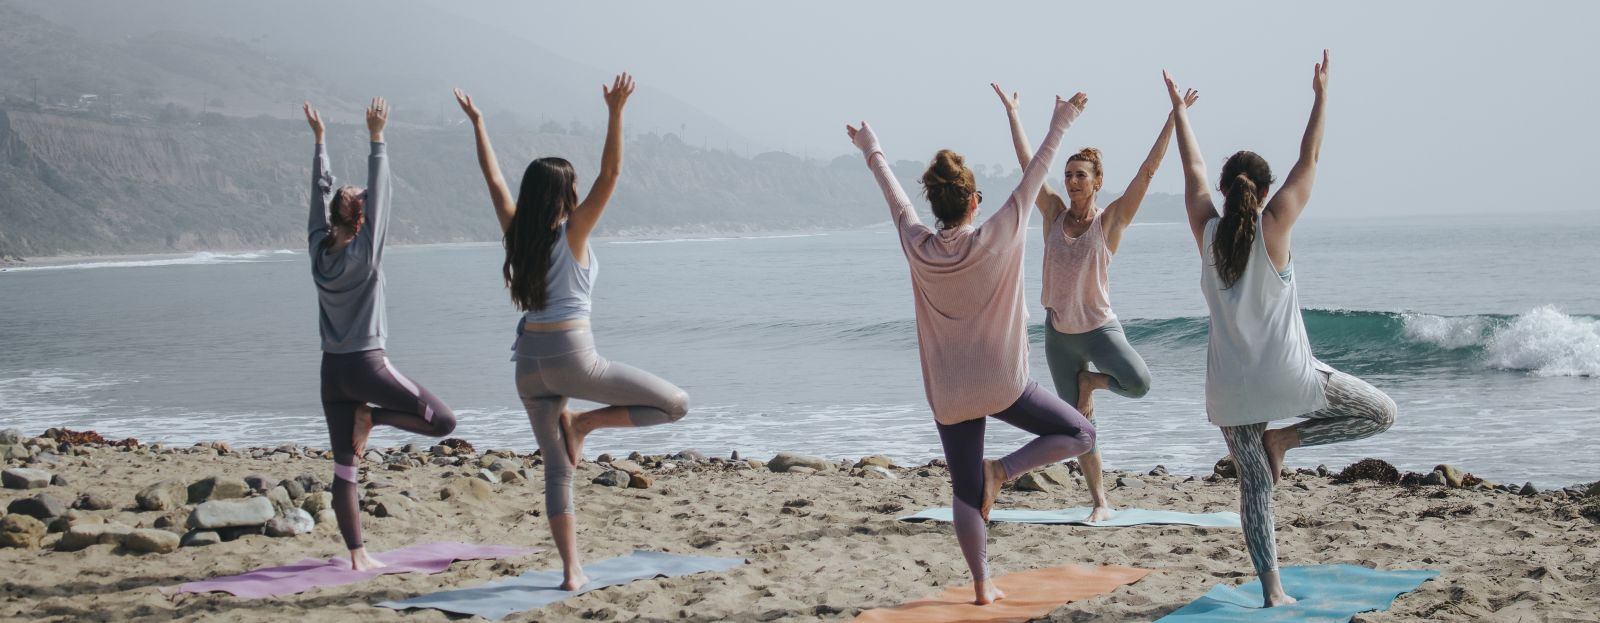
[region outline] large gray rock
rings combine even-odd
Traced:
[[[274,509],[271,501],[264,497],[256,497],[243,500],[221,500],[209,501],[198,505],[188,519],[188,527],[197,529],[208,530],[262,525],[274,516]]]
[[[0,481],[6,489],[31,489],[44,488],[50,486],[52,474],[44,470],[28,468],[11,468],[0,472]]]
[[[374,497],[371,503],[372,513],[375,517],[387,517],[405,520],[410,519],[416,503],[409,498],[396,494],[383,494]],[[471,480],[469,479],[457,479],[461,480]]]
[[[30,516],[12,514],[0,519],[0,547],[35,549],[39,547],[42,540],[46,533],[46,525],[38,520]]]
[[[187,497],[187,487],[176,481],[168,480],[153,484],[136,494],[135,499],[140,509],[147,511],[161,511],[175,509],[185,504]]]
[[[281,516],[291,510],[298,510],[287,489],[281,486],[274,486],[265,496],[273,505],[275,512]]]
[[[265,535],[272,537],[287,537],[310,533],[315,527],[314,519],[310,514],[301,509],[292,509],[286,514],[269,520],[265,527]]]
[[[25,446],[20,444],[0,444],[0,461],[21,460],[26,460],[31,458],[33,454],[31,450]]]
[[[7,507],[7,514],[17,514],[29,516],[42,521],[46,521],[64,514],[69,510],[67,504],[53,496],[48,494],[39,494],[32,497],[14,500]]]
[[[6,445],[15,444],[21,444],[24,438],[20,430],[13,428],[0,430],[0,444]]]
[[[820,472],[829,470],[833,465],[829,460],[818,457],[785,452],[775,455],[766,465],[768,469],[774,472],[787,472],[792,467],[805,467]]]
[[[1072,479],[1071,473],[1068,468],[1059,464],[1053,464],[1040,469],[1026,473],[1017,479],[1015,487],[1019,490],[1044,492],[1051,491],[1059,491],[1067,488],[1071,485]]]
[[[176,550],[180,544],[180,538],[177,534],[163,530],[147,529],[136,529],[129,533],[123,541],[124,548],[131,551],[143,553],[170,553]]]
[[[104,524],[81,524],[73,526],[65,532],[55,546],[58,551],[77,551],[93,545],[102,544],[121,545],[133,528],[124,525],[112,523]]]
[[[242,479],[216,476],[212,476],[193,483],[187,489],[187,500],[191,505],[213,500],[226,500],[242,498],[251,491],[251,487]]]
[[[114,504],[111,500],[102,495],[91,493],[84,493],[77,498],[73,505],[73,508],[83,510],[93,511],[113,509]]]
[[[221,542],[221,537],[217,532],[211,531],[191,531],[183,536],[180,541],[180,546],[185,547],[192,547],[214,545]]]
[[[603,472],[592,480],[593,484],[610,487],[625,487],[629,481],[630,475],[624,472],[617,470],[608,470]]]
[[[279,483],[286,491],[289,495],[291,499],[298,500],[302,498],[307,494],[307,490],[302,482],[298,480],[290,479]]]
[[[618,459],[610,462],[611,467],[616,470],[621,471],[630,475],[644,473],[644,468],[637,463],[633,461],[625,459]]]

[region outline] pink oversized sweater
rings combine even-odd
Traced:
[[[967,225],[936,232],[923,224],[892,172],[872,130],[864,124],[853,141],[861,149],[889,205],[911,272],[920,355],[927,398],[938,423],[949,424],[985,417],[1011,406],[1021,395],[1029,380],[1027,318],[1023,292],[1023,267],[1025,232],[1032,206],[1044,182],[1064,132],[1082,110],[1064,101],[1058,101],[1047,134],[1025,169],[1021,183],[994,214],[978,228]]]

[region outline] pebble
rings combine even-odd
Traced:
[[[337,513],[331,509],[324,509],[314,514],[317,526],[327,525],[336,528],[337,524]]]
[[[480,469],[476,474],[477,478],[482,480],[491,484],[499,484],[500,480],[498,474],[487,469]]]
[[[628,480],[627,487],[637,489],[648,489],[653,483],[653,478],[647,474],[643,473],[633,474],[628,475]]]
[[[608,470],[603,472],[592,480],[592,484],[611,487],[622,487],[627,486],[631,476],[623,472],[616,470]]]
[[[0,519],[0,547],[35,549],[39,547],[42,540],[46,533],[46,525],[31,516],[12,514]]]
[[[784,473],[789,473],[803,475],[811,475],[817,473],[817,470],[810,467],[796,465],[788,468]]]
[[[610,462],[611,468],[630,474],[644,473],[644,468],[634,461],[623,459],[621,460],[615,460]]]
[[[131,551],[145,553],[170,553],[176,550],[180,544],[180,539],[179,535],[164,530],[144,529],[135,529],[128,534],[123,541],[123,547]]]
[[[1445,486],[1448,484],[1447,479],[1444,473],[1437,468],[1422,479],[1422,484],[1432,486]]]
[[[386,517],[406,520],[411,518],[411,510],[416,503],[408,498],[393,494],[384,494],[374,497],[372,504],[372,514],[377,517]]]
[[[283,487],[291,500],[298,500],[303,498],[307,493],[307,489],[299,480],[287,479],[280,482],[279,486]]]
[[[302,509],[291,509],[284,515],[275,517],[267,522],[265,526],[266,535],[272,537],[288,537],[311,533],[315,526],[313,516]]]
[[[187,498],[187,492],[185,487],[177,481],[168,480],[153,484],[136,494],[135,499],[140,509],[148,511],[160,511],[173,509],[182,505]]]
[[[44,470],[28,468],[11,468],[0,472],[0,481],[6,489],[18,489],[22,490],[50,487],[52,474]]]
[[[458,477],[450,480],[440,491],[440,500],[463,499],[469,499],[481,501],[488,500],[493,497],[493,490],[487,482],[476,478],[468,478]]]
[[[23,435],[19,429],[11,428],[0,430],[0,444],[8,445],[13,444],[21,444],[24,438]]]
[[[899,478],[889,469],[880,465],[867,465],[861,468],[861,477],[869,479],[874,479],[893,480]]]
[[[101,495],[92,493],[86,493],[79,496],[73,504],[71,508],[91,511],[106,510],[113,508],[113,502]]]
[[[202,503],[197,506],[188,518],[187,525],[192,528],[211,530],[226,528],[260,526],[272,518],[275,513],[272,502],[263,496],[241,500],[215,500]]]
[[[673,458],[684,461],[703,462],[706,460],[706,456],[698,450],[692,449],[686,449],[675,454]]]
[[[1057,464],[1048,466],[1041,469],[1026,473],[1016,480],[1016,489],[1024,491],[1032,491],[1045,492],[1065,489],[1070,485],[1072,477],[1070,472],[1066,467]]]
[[[299,475],[294,479],[301,487],[304,492],[309,493],[328,490],[328,484],[315,475],[307,473]],[[290,493],[293,494],[292,488]]]
[[[499,482],[503,484],[515,484],[525,480],[521,475],[518,470],[507,469],[498,473]]]
[[[300,503],[301,508],[314,516],[318,514],[323,510],[330,509],[332,501],[332,493],[324,491],[307,495]]]
[[[281,515],[287,511],[292,510],[298,510],[295,505],[287,489],[282,486],[276,486],[264,496],[272,503],[275,512]]]
[[[864,468],[870,466],[876,466],[884,468],[894,468],[895,466],[890,458],[884,455],[869,455],[858,460],[853,466],[857,468]]]
[[[1464,486],[1464,482],[1465,474],[1459,469],[1447,464],[1441,464],[1435,467],[1435,473],[1440,473],[1442,478],[1449,487],[1456,488],[1460,488]]]
[[[254,491],[261,492],[267,491],[271,483],[267,477],[259,474],[245,476],[243,480],[250,489]]]
[[[1168,469],[1163,465],[1158,465],[1147,473],[1148,476],[1164,476],[1168,475]]]
[[[65,487],[70,486],[70,480],[61,474],[52,474],[50,482],[51,486]]]
[[[220,476],[211,476],[198,481],[188,486],[186,491],[188,504],[196,504],[213,500],[228,500],[242,498],[251,491],[251,487],[242,479]]]
[[[1220,478],[1237,478],[1237,472],[1235,464],[1231,455],[1227,455],[1215,463],[1213,470],[1213,474]]]
[[[826,471],[832,467],[832,463],[825,459],[818,457],[786,452],[781,452],[767,462],[767,468],[774,472],[783,472],[790,471],[794,467],[801,467],[808,468],[814,471]]]
[[[4,444],[0,446],[0,461],[19,460],[25,460],[32,457],[32,451],[25,446],[18,444]]]
[[[39,494],[32,497],[14,500],[7,507],[8,515],[20,514],[44,521],[63,515],[68,509],[67,505],[57,498],[49,494]]]
[[[1522,496],[1531,496],[1536,495],[1540,491],[1530,482],[1526,482],[1517,493]]]
[[[185,547],[196,547],[212,545],[221,543],[221,537],[216,531],[210,531],[197,530],[186,533],[180,540],[180,546]]]
[[[1147,485],[1142,480],[1132,477],[1122,476],[1117,478],[1116,484],[1121,488],[1141,488]]]

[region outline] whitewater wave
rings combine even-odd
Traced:
[[[96,261],[66,264],[35,266],[16,266],[0,269],[1,272],[76,270],[107,268],[126,268],[189,265],[207,265],[289,261],[285,256],[296,256],[298,252],[290,250],[274,250],[254,252],[229,254],[225,253],[199,252],[185,256],[130,260]]]

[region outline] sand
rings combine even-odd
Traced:
[[[577,472],[576,497],[584,559],[594,561],[637,549],[746,558],[750,563],[727,572],[637,583],[593,592],[508,621],[618,620],[769,621],[847,620],[863,609],[891,605],[937,593],[944,586],[969,582],[949,525],[897,523],[895,517],[949,502],[948,474],[937,465],[894,468],[895,479],[868,479],[837,467],[817,474],[776,473],[723,459],[645,462],[654,484],[645,490],[592,484],[605,468],[586,461]],[[439,575],[398,575],[276,599],[248,600],[222,594],[163,596],[157,588],[343,552],[331,524],[297,537],[244,536],[234,541],[162,554],[135,554],[108,543],[69,553],[50,549],[60,534],[46,535],[43,549],[0,549],[0,620],[450,621],[441,611],[394,612],[370,604],[481,582],[531,569],[559,568],[543,515],[541,468],[529,466],[523,483],[493,484],[487,500],[440,499],[439,490],[452,478],[476,475],[480,454],[465,459],[470,466],[425,466],[394,472],[368,462],[363,477],[386,485],[371,494],[408,492],[419,501],[408,519],[363,515],[368,546],[375,552],[433,539],[544,547],[539,554],[500,561],[460,562]],[[1384,568],[1430,568],[1443,573],[1384,612],[1359,615],[1356,621],[1600,621],[1600,498],[1561,492],[1524,496],[1511,492],[1335,482],[1304,473],[1285,478],[1274,499],[1282,564],[1353,563]],[[1072,563],[1130,565],[1159,571],[1105,596],[1058,607],[1050,621],[1129,621],[1158,619],[1221,583],[1240,584],[1253,576],[1239,530],[1175,527],[1105,528],[996,524],[990,530],[989,554],[995,574]],[[189,482],[208,476],[292,478],[309,472],[328,482],[332,464],[320,452],[198,448],[118,448],[66,447],[55,464],[33,463],[67,479],[68,485],[25,491],[0,489],[0,505],[44,491],[68,501],[85,492],[107,497],[115,508],[89,513],[131,526],[151,527],[162,512],[138,512],[133,496],[146,486],[168,478]],[[1114,504],[1202,512],[1237,509],[1237,482],[1139,473],[1143,486],[1112,490]],[[1085,504],[1080,485],[1049,492],[1006,490],[998,501],[1001,508],[1052,508]],[[1432,518],[1429,509],[1461,512]],[[538,459],[523,456],[508,459],[525,465]]]

